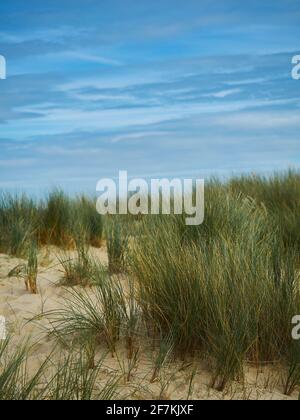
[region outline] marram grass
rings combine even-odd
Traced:
[[[46,314],[52,323],[52,332],[65,339],[75,339],[85,342],[88,365],[93,366],[93,356],[99,343],[106,343],[107,349],[114,355],[118,341],[125,340],[130,364],[134,362],[138,349],[137,343],[141,336],[153,339],[158,353],[153,368],[153,381],[158,376],[162,365],[170,358],[184,360],[194,354],[200,354],[211,366],[211,386],[221,391],[234,380],[243,381],[245,361],[255,365],[278,363],[283,366],[283,391],[290,395],[300,384],[300,367],[299,350],[291,336],[292,318],[300,312],[300,223],[300,174],[290,171],[273,177],[246,176],[233,179],[224,184],[214,179],[206,185],[205,221],[202,225],[193,227],[184,225],[184,216],[166,215],[135,217],[98,216],[92,200],[85,198],[70,199],[57,190],[42,202],[35,202],[25,197],[2,195],[0,203],[0,251],[15,255],[26,255],[30,243],[54,244],[64,248],[76,248],[78,256],[75,260],[64,262],[66,285],[93,286],[88,292],[83,288],[70,289],[70,296],[63,309]],[[88,246],[103,246],[106,242],[109,264],[106,270],[88,258]],[[131,286],[125,291],[120,279],[124,273]],[[69,381],[68,375],[58,380]]]

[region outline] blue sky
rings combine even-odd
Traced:
[[[251,0],[244,2],[237,0],[103,0],[2,0],[0,4],[0,52],[7,60],[7,79],[0,82],[0,188],[39,193],[58,185],[70,191],[94,191],[97,180],[102,177],[115,177],[119,170],[128,170],[130,176],[159,177],[204,177],[254,171],[264,173],[300,166],[300,81],[291,79],[292,57],[300,52],[300,0]]]

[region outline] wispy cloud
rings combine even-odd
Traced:
[[[14,168],[16,169],[22,167],[27,166],[27,167],[32,165],[35,163],[35,159],[5,159],[7,160],[0,159],[0,168]]]
[[[240,93],[242,92],[241,89],[230,89],[226,90],[220,90],[222,91],[208,93],[203,95],[203,97],[221,98],[225,98],[225,97]]]
[[[235,129],[246,130],[248,131],[254,128],[256,129],[269,129],[288,128],[292,129],[300,126],[300,111],[274,111],[268,112],[262,111],[258,112],[237,113],[236,114],[224,115],[214,119],[215,124],[222,125],[220,126],[234,127]]]
[[[123,63],[121,61],[106,57],[101,56],[96,54],[90,54],[78,51],[70,51],[64,53],[64,57],[67,58],[69,57],[73,59],[85,61],[112,66],[121,66]]]
[[[0,81],[1,185],[9,188],[21,180],[25,189],[56,184],[92,189],[99,175],[110,176],[125,167],[134,174],[205,174],[247,170],[272,170],[292,165],[300,167],[300,139],[299,135],[300,83],[291,79],[291,56],[298,53],[300,34],[298,0],[263,2],[256,0],[243,4],[238,0],[200,1],[163,0],[156,2],[129,0],[84,1],[50,0],[25,4],[23,0],[0,2],[1,27],[0,34],[0,53],[6,56],[8,64],[8,79]]]
[[[131,140],[140,140],[149,138],[152,140],[158,137],[160,138],[164,136],[170,136],[171,134],[170,132],[160,131],[146,131],[142,132],[134,132],[126,134],[119,135],[114,137],[111,141],[113,143],[117,143],[126,141]]]

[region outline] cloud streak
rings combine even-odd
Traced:
[[[300,165],[300,136],[299,131],[300,83],[291,79],[291,58],[297,51],[300,34],[298,2],[293,0],[286,2],[275,0],[263,2],[257,0],[244,4],[237,0],[197,1],[162,0],[158,3],[144,0],[87,0],[48,0],[44,2],[15,0],[14,7],[8,2],[1,2],[0,54],[4,54],[8,62],[8,78],[0,84],[0,164],[1,186],[9,188],[20,182],[22,188],[32,190],[58,184],[73,189],[93,189],[99,176],[111,176],[126,167],[131,175],[228,174],[232,171],[266,171]]]

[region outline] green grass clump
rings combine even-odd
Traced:
[[[95,267],[95,263],[89,255],[89,250],[85,240],[84,234],[82,234],[82,237],[78,236],[75,241],[76,255],[73,259],[69,254],[63,253],[59,258],[60,263],[63,269],[63,276],[61,284],[65,286],[75,286],[77,285],[86,286],[91,284],[94,273]]]
[[[293,341],[289,347],[290,351],[287,360],[287,365],[286,374],[283,379],[284,393],[286,395],[291,395],[298,385],[300,387],[300,341]]]
[[[98,213],[96,209],[96,205],[94,201],[86,198],[87,197],[80,197],[77,207],[77,218],[85,232],[86,237],[86,241],[92,246],[100,248],[102,244],[103,236],[103,217]]]
[[[38,399],[41,395],[38,386],[41,380],[44,367],[43,363],[35,374],[29,375],[26,368],[26,362],[28,358],[28,354],[29,350],[27,345],[22,345],[16,348],[12,352],[10,346],[12,340],[9,339],[0,341],[0,400],[23,400]]]
[[[201,226],[185,226],[185,215],[156,215],[137,218],[133,216],[120,217],[111,215],[105,218],[98,216],[93,201],[87,198],[72,199],[57,191],[50,195],[45,202],[37,203],[23,197],[2,196],[0,203],[0,251],[22,256],[34,238],[40,243],[50,243],[64,247],[71,247],[76,250],[76,258],[63,260],[65,285],[92,285],[91,289],[72,288],[65,308],[50,315],[54,331],[61,337],[75,338],[86,343],[86,355],[89,366],[93,366],[96,346],[103,341],[112,353],[116,353],[116,345],[120,339],[125,338],[129,361],[134,361],[136,353],[135,341],[139,330],[143,328],[143,334],[159,344],[160,349],[153,373],[153,381],[158,376],[161,368],[170,356],[184,359],[195,353],[202,355],[212,369],[212,386],[221,392],[232,380],[243,380],[245,363],[260,364],[279,364],[285,367],[284,392],[290,395],[299,385],[299,350],[291,336],[291,319],[300,312],[300,173],[291,171],[266,177],[252,175],[235,178],[223,183],[214,179],[207,183],[205,191],[205,220]],[[106,239],[109,264],[108,273],[88,257],[88,246],[101,246],[104,231]],[[128,290],[122,284],[128,276],[130,286]]]
[[[37,235],[39,224],[39,214],[40,210],[36,202],[28,198],[24,195],[20,196],[15,196],[8,194],[1,194],[0,199],[0,251],[14,256],[21,257],[26,255],[28,245],[33,236]]]
[[[94,348],[97,344],[105,343],[112,354],[115,354],[117,342],[122,338],[125,339],[129,359],[133,358],[135,349],[135,341],[141,317],[141,311],[134,298],[134,291],[131,284],[128,285],[128,293],[125,293],[119,278],[111,279],[103,266],[95,263],[92,279],[93,286],[92,290],[79,288],[73,288],[68,290],[68,294],[65,299],[65,304],[62,309],[49,312],[43,315],[50,320],[52,327],[52,333],[60,340],[73,342],[74,340],[88,344],[89,354],[93,354]]]
[[[109,271],[111,274],[123,272],[126,267],[126,256],[128,241],[127,235],[122,228],[118,221],[112,221],[108,226],[106,235],[107,239],[107,248],[109,264]]]
[[[29,247],[28,258],[28,260],[25,271],[25,283],[27,291],[29,291],[34,294],[37,294],[37,286],[38,264],[38,258],[37,256],[38,250],[37,246],[35,242],[32,242]]]
[[[57,363],[50,379],[47,383],[46,389],[43,394],[43,399],[58,400],[68,401],[69,400],[81,401],[98,400],[109,400],[116,398],[116,394],[118,385],[118,378],[114,376],[105,383],[99,386],[99,378],[103,363],[103,358],[96,363],[91,367],[83,349],[77,353],[71,351],[67,355],[63,355]]]
[[[74,207],[71,199],[69,199],[62,191],[58,190],[49,194],[43,209],[43,218],[41,230],[41,241],[46,244],[50,244],[68,248],[73,245],[72,237],[71,233],[72,223],[76,220],[75,217]]]
[[[247,360],[258,363],[284,361],[289,351],[292,317],[300,311],[299,276],[297,279],[297,257],[294,246],[288,255],[285,251],[285,244],[280,228],[266,207],[252,198],[230,192],[227,187],[217,183],[207,186],[206,217],[203,225],[193,228],[183,226],[182,217],[173,216],[150,218],[144,223],[142,236],[136,240],[130,255],[130,271],[137,283],[138,299],[146,319],[167,336],[172,331],[176,351],[183,356],[197,350],[210,360],[214,372],[212,386],[222,391],[230,380],[243,378],[243,363]]]
[[[67,340],[76,340],[82,342],[82,338],[88,338],[88,342],[92,335],[98,343],[105,342],[114,354],[116,342],[118,341],[120,334],[122,315],[118,301],[120,297],[119,291],[113,288],[109,288],[106,283],[101,286],[95,289],[93,298],[86,290],[78,290],[74,289],[70,290],[63,308],[59,310],[52,311],[44,315],[50,319],[53,329],[52,333],[60,339]]]
[[[228,184],[228,188],[237,193],[241,193],[245,196],[251,197],[264,205],[269,213],[270,220],[274,222],[278,228],[280,236],[279,240],[282,241],[287,252],[292,248],[298,253],[298,258],[300,255],[300,218],[298,217],[300,210],[300,173],[290,170],[284,174],[277,173],[269,177],[265,177],[257,175],[247,176],[232,179]]]
[[[103,363],[103,357],[93,365],[93,369],[91,369],[85,354],[84,348],[76,352],[71,350],[66,354],[55,355],[53,351],[45,362],[41,362],[40,366],[34,373],[29,373],[28,369],[29,363],[29,358],[32,354],[32,348],[28,344],[22,345],[13,345],[11,338],[0,342],[0,400],[103,400],[109,400],[117,396],[118,378],[114,375],[104,384],[99,381],[100,373]]]

